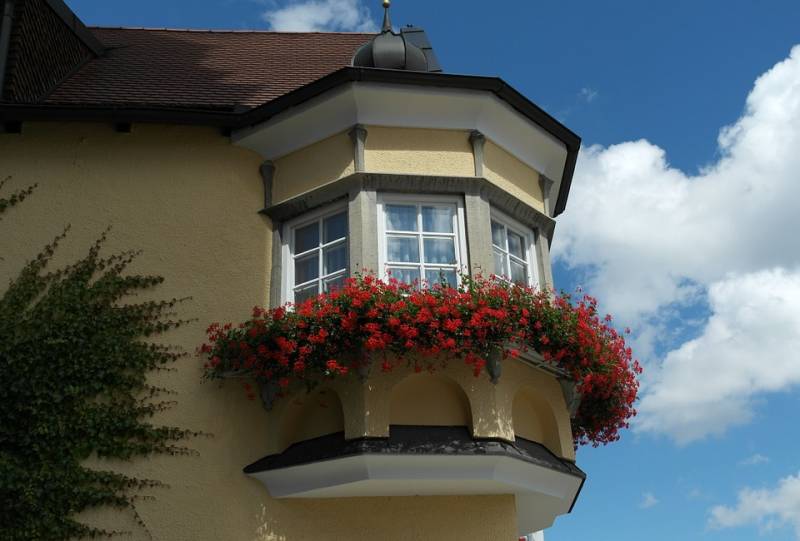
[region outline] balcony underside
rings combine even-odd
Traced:
[[[366,438],[346,440],[342,432],[294,444],[282,453],[266,457],[246,467],[244,471],[264,483],[274,498],[329,498],[383,496],[426,496],[515,494],[520,533],[528,533],[549,527],[555,518],[570,511],[585,480],[585,474],[571,462],[557,457],[540,444],[520,438],[513,443],[494,439],[474,439],[465,427],[391,426],[390,438]]]

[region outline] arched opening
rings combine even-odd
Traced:
[[[540,443],[558,456],[562,456],[562,452],[556,419],[549,403],[537,393],[535,389],[525,387],[517,392],[513,401],[512,411],[513,425],[515,436]]]
[[[392,389],[390,400],[390,425],[454,426],[463,426],[472,431],[472,418],[469,400],[461,387],[449,378],[433,374],[418,374],[407,377]]]
[[[344,415],[341,400],[336,392],[328,388],[320,388],[311,393],[298,395],[291,399],[281,419],[281,429],[280,433],[281,449],[284,449],[294,443],[344,431]]]

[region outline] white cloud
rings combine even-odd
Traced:
[[[579,94],[579,98],[586,102],[586,103],[590,103],[594,101],[598,96],[598,92],[590,87],[585,87],[580,90]]]
[[[759,393],[785,390],[800,383],[800,363],[797,358],[800,347],[800,272],[770,270],[729,277],[710,285],[708,298],[713,313],[701,335],[667,354],[660,368],[655,370],[639,409],[640,413],[637,428],[647,431],[668,434],[681,444],[712,434],[721,434],[727,427],[748,422],[753,416],[752,400]]]
[[[763,531],[770,531],[780,527],[789,526],[794,528],[796,538],[800,541],[800,475],[783,478],[774,489],[755,489],[747,488],[739,492],[736,505],[732,507],[722,506],[716,506],[711,509],[708,523],[711,528],[720,529],[739,527],[750,525],[756,525]]]
[[[664,150],[644,140],[586,149],[580,157],[568,210],[560,221],[553,254],[565,263],[585,273],[585,285],[618,320],[640,330],[633,343],[648,356],[666,343],[672,350],[658,363],[648,362],[637,429],[669,435],[682,443],[723,431],[729,426],[746,422],[753,417],[753,400],[762,393],[784,390],[800,382],[800,364],[797,354],[800,337],[800,176],[800,45],[785,59],[759,78],[747,98],[745,111],[739,120],[719,133],[719,160],[691,176],[669,165]],[[704,305],[707,300],[711,315],[706,323],[694,328],[698,337],[675,348],[675,326],[687,325],[678,310]],[[691,130],[690,121],[682,129]]]
[[[373,32],[377,30],[376,22],[370,12],[363,4],[361,0],[305,0],[297,2],[291,2],[267,11],[263,14],[263,18],[269,25],[272,30],[281,31],[346,31]]]
[[[646,492],[642,494],[642,499],[639,505],[639,508],[644,509],[648,509],[653,507],[659,503],[659,501],[652,492]]]
[[[767,457],[758,453],[757,453],[749,457],[740,461],[739,464],[741,466],[753,466],[762,464],[769,463],[770,459]]]

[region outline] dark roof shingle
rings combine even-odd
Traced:
[[[91,32],[106,46],[106,54],[91,60],[60,84],[44,101],[49,104],[76,105],[131,105],[223,110],[251,108],[270,101],[350,64],[355,50],[374,34],[344,33],[295,33],[248,31],[202,31],[114,28],[90,28]]]

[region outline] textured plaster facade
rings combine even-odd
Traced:
[[[258,402],[247,401],[238,385],[201,383],[201,364],[192,354],[203,340],[205,326],[212,321],[241,321],[255,304],[267,304],[270,282],[272,223],[258,212],[264,200],[259,155],[232,145],[214,129],[135,124],[130,134],[116,133],[110,124],[26,122],[22,135],[0,135],[0,176],[11,175],[11,189],[38,183],[36,194],[2,220],[0,280],[7,281],[68,223],[72,227],[53,265],[67,264],[83,254],[108,226],[113,226],[104,253],[140,248],[143,252],[130,271],[163,275],[167,281],[153,292],[154,298],[193,297],[180,307],[181,316],[198,320],[164,338],[191,353],[171,372],[156,375],[153,382],[177,390],[178,407],[161,415],[157,421],[210,433],[191,442],[198,455],[187,457],[160,457],[119,464],[97,464],[168,483],[169,487],[151,492],[155,499],[139,501],[137,511],[153,539],[186,540],[239,540],[364,539],[407,540],[516,539],[515,499],[511,496],[479,496],[313,500],[273,500],[262,485],[242,474],[242,467],[270,452],[276,446],[275,425]],[[352,161],[352,146],[340,135],[302,156],[285,156],[283,182],[277,160],[276,201],[328,180],[329,174],[342,175]],[[349,434],[386,433],[390,414],[389,394],[372,392],[364,400],[365,411],[375,415],[351,415],[354,397],[342,392],[343,417],[333,411],[286,435],[289,440],[318,432],[340,422]],[[454,370],[452,376],[469,398],[475,435],[512,435],[511,420],[500,427],[492,410],[511,412],[514,392],[502,391],[505,397],[494,405],[485,381]],[[87,515],[87,520],[110,528],[132,530],[134,539],[150,539],[129,512],[104,511]],[[399,374],[374,377],[367,385],[387,391],[403,376]],[[298,185],[305,172],[324,171],[306,186]],[[501,383],[493,394],[516,382]]]
[[[474,169],[472,149],[468,139],[469,133],[465,131],[451,130],[440,130],[367,126],[367,133],[365,157],[366,171],[381,173],[415,174],[461,176],[469,176],[474,174]]]
[[[397,174],[466,177],[476,176],[476,158],[473,145],[470,140],[470,132],[461,130],[424,129],[375,126],[363,126],[366,131],[364,154],[364,172]],[[354,138],[347,133],[340,133],[274,160],[272,203],[278,204],[345,177],[356,171],[355,159],[356,149]],[[478,159],[482,164],[483,177],[505,191],[541,212],[545,210],[539,173],[487,138]]]
[[[539,173],[525,164],[517,158],[490,140],[487,140],[484,149],[484,173],[486,178],[524,202],[543,212],[545,211],[543,196],[539,181]]]
[[[353,142],[347,133],[341,133],[284,156],[274,161],[275,170],[273,184],[273,203],[279,203],[355,172]]]

